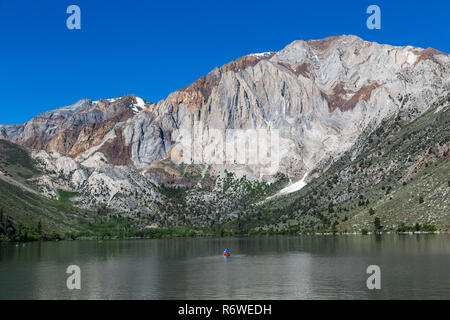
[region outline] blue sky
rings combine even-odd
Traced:
[[[135,94],[155,103],[172,92],[191,83],[214,68],[249,53],[280,50],[294,40],[320,39],[331,35],[354,34],[367,40],[396,45],[431,47],[450,53],[450,1],[440,0],[416,1],[382,1],[378,0],[338,1],[289,1],[285,0],[267,1],[239,0],[219,1],[203,0],[187,1],[117,0],[113,1],[87,0],[58,0],[20,1],[0,0],[0,89],[1,97],[0,124],[23,123],[39,113],[87,98],[94,100],[131,94]],[[67,7],[74,4],[81,8],[81,30],[68,30],[66,26]],[[366,9],[371,3],[381,7],[381,30],[368,30]]]

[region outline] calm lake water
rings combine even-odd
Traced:
[[[356,235],[338,236],[265,237],[237,238],[205,238],[107,241],[100,243],[93,241],[71,241],[28,243],[26,247],[4,244],[0,245],[0,299],[450,299],[450,234],[436,235],[385,235],[381,237]],[[66,270],[69,265],[78,265],[81,269],[81,290],[68,290],[66,286],[67,277]],[[365,272],[369,265],[378,265],[381,269],[381,290],[368,290],[365,283],[370,275]],[[231,250],[232,256],[226,260],[221,254],[226,246]]]

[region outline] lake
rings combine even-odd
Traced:
[[[298,236],[294,237],[284,236],[238,238],[190,238],[139,240],[89,241],[71,241],[27,243],[26,247],[7,244],[0,244],[0,299],[450,299],[450,234],[433,235],[384,235]],[[81,270],[81,290],[69,290],[66,285],[67,277],[66,270],[69,265],[78,265]],[[369,290],[365,282],[369,276],[366,272],[369,265],[378,265],[381,271],[381,289]],[[226,247],[232,252],[228,260],[221,254]]]

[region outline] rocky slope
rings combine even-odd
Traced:
[[[40,222],[43,230],[49,234],[57,232],[63,234],[66,232],[78,232],[83,230],[82,225],[90,221],[94,221],[94,215],[90,214],[87,210],[77,208],[58,200],[50,199],[40,194],[37,187],[31,182],[43,173],[37,168],[36,163],[30,155],[29,151],[13,143],[0,139],[0,242],[2,235],[9,234],[13,235],[19,231],[25,231],[20,227],[24,224],[28,228],[36,228]],[[26,239],[27,235],[22,234]]]
[[[324,173],[297,192],[269,200],[260,205],[262,210],[270,212],[277,217],[275,223],[265,226],[263,230],[274,232],[294,230],[303,232],[338,231],[359,232],[363,229],[374,231],[374,221],[377,217],[384,231],[407,230],[404,228],[423,229],[428,230],[432,227],[446,231],[450,230],[450,153],[450,134],[448,129],[450,124],[450,94],[435,104],[424,114],[412,122],[408,122],[398,117],[387,120],[367,137],[363,137]],[[358,148],[362,150],[357,157],[352,157]]]
[[[319,40],[295,41],[280,51],[260,54],[250,54],[214,70],[192,84],[171,94],[159,103],[151,103],[132,95],[119,98],[96,101],[82,100],[70,106],[44,113],[21,125],[0,125],[0,137],[34,150],[33,158],[37,159],[44,174],[36,178],[34,182],[42,193],[56,198],[58,189],[77,191],[80,195],[73,200],[81,206],[90,207],[106,205],[121,211],[151,215],[165,209],[160,207],[167,199],[158,187],[159,183],[190,188],[196,187],[215,192],[217,175],[224,176],[226,170],[251,179],[274,182],[282,174],[295,182],[305,178],[307,182],[319,177],[346,153],[351,152],[350,159],[354,159],[364,152],[368,137],[393,119],[399,118],[404,125],[416,119],[450,91],[450,55],[429,48],[397,47],[364,41],[356,36],[338,36]],[[251,135],[256,132],[271,139],[258,141]],[[212,199],[207,206],[214,204],[220,207],[221,203]],[[216,198],[205,195],[201,201]],[[249,161],[256,153],[257,161]],[[264,149],[268,143],[273,149]]]

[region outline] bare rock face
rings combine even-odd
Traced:
[[[177,155],[172,151],[180,141],[176,131],[184,129],[194,132],[200,130],[199,136],[210,143],[211,130],[222,130],[224,137],[229,130],[261,129],[278,132],[280,139],[278,148],[280,161],[278,171],[294,177],[301,177],[322,162],[335,157],[351,147],[362,132],[373,130],[386,118],[395,116],[406,110],[412,120],[426,110],[429,105],[449,89],[449,56],[436,50],[407,47],[395,47],[366,42],[354,36],[342,36],[310,41],[295,41],[279,52],[249,55],[214,70],[191,85],[172,94],[165,100],[161,101],[148,116],[155,117],[150,127],[153,134],[150,139],[142,137],[149,134],[130,129],[139,145],[132,159],[136,167],[144,168],[161,156],[154,157],[155,153],[164,153],[173,160]],[[266,178],[261,168],[244,163],[240,165],[226,161],[222,163],[211,163],[218,169],[225,167],[229,170],[259,178]],[[203,162],[211,164],[202,153]],[[156,137],[159,127],[161,139]],[[194,143],[202,143],[199,138]],[[137,139],[137,134],[144,139]]]
[[[72,105],[51,111],[46,112],[37,116],[27,123],[20,125],[0,125],[0,130],[5,138],[29,148],[34,149],[54,150],[69,156],[74,157],[89,148],[97,145],[108,132],[114,128],[115,124],[127,120],[150,104],[135,96],[127,96],[120,99],[107,99],[94,102],[88,99],[82,100]]]
[[[212,71],[192,84],[171,94],[166,99],[155,104],[147,102],[133,95],[97,101],[82,100],[70,106],[43,113],[23,125],[0,125],[0,137],[33,149],[57,152],[57,156],[44,158],[47,168],[54,167],[71,172],[70,186],[76,190],[90,190],[89,195],[106,193],[110,203],[114,201],[118,186],[132,190],[134,184],[145,184],[153,180],[163,180],[170,175],[174,163],[179,164],[194,147],[202,151],[187,158],[220,174],[225,169],[257,179],[271,180],[276,173],[284,173],[297,181],[317,167],[324,167],[353,146],[362,133],[369,133],[379,127],[385,119],[398,116],[412,120],[419,116],[437,99],[450,89],[450,55],[430,48],[396,47],[364,41],[356,36],[338,36],[319,40],[295,41],[280,51],[245,56]],[[240,145],[246,151],[243,161],[217,157],[218,150],[211,150],[210,146],[223,138],[227,150],[240,148],[234,139],[238,130],[261,130],[269,135],[276,134],[276,168],[269,173],[265,165],[249,163],[248,157],[262,145],[252,146],[252,140]],[[186,144],[186,131],[190,134],[191,145]],[[102,191],[98,188],[103,184],[109,187]],[[123,201],[114,205],[126,208]]]
[[[157,209],[157,203],[161,202],[162,198],[155,185],[135,170],[126,166],[111,165],[101,152],[97,152],[88,159],[81,163],[69,157],[62,155],[55,151],[47,151],[41,150],[32,152],[32,158],[36,159],[43,174],[35,179],[35,183],[43,194],[51,198],[58,198],[57,189],[78,191],[78,196],[74,199],[77,206],[89,208],[103,206],[113,207],[123,212],[156,213]]]

